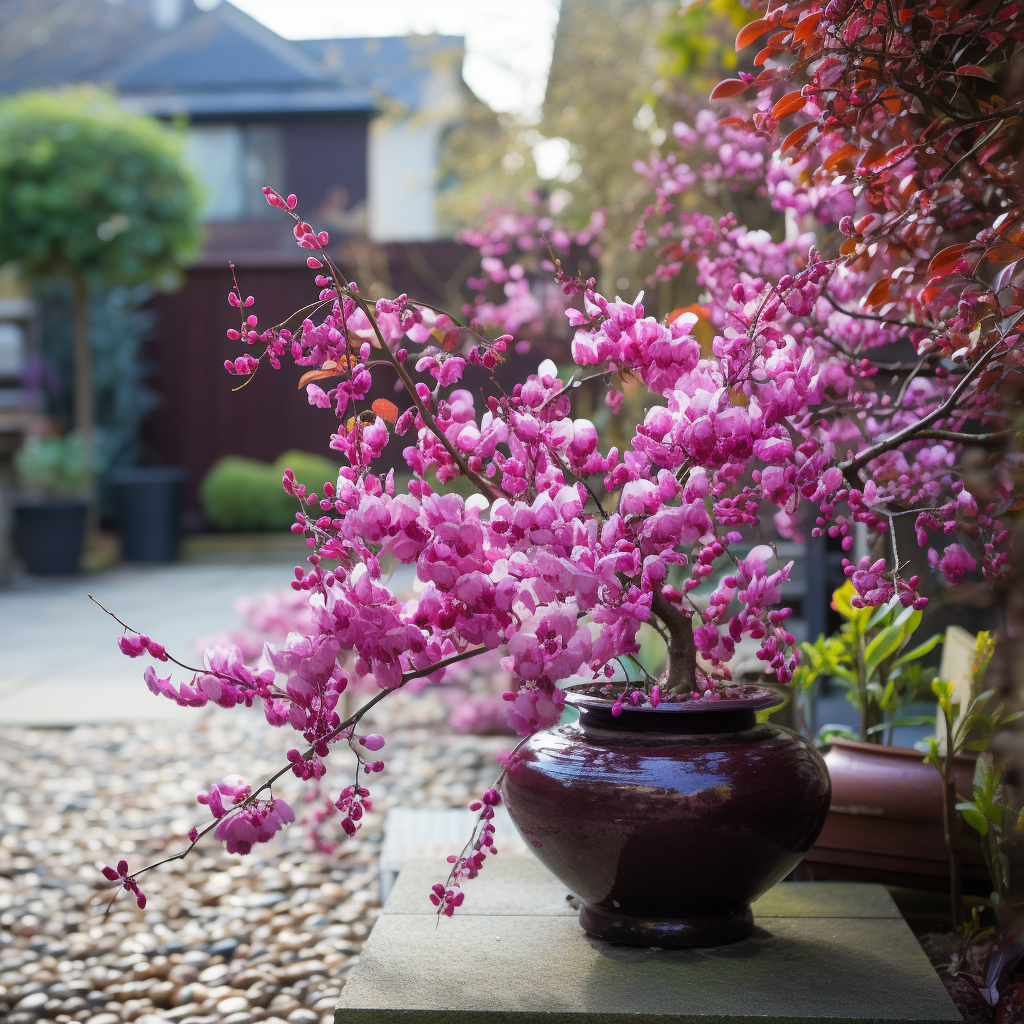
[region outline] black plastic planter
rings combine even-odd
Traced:
[[[170,562],[176,560],[180,539],[180,525],[182,501],[186,476],[184,469],[171,466],[125,468],[113,471],[110,479],[113,495],[116,521],[124,560],[138,562]]]
[[[37,575],[70,575],[78,573],[84,538],[87,502],[71,499],[18,499],[14,506],[14,520],[16,541],[27,571]]]

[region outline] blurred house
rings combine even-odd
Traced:
[[[0,0],[0,94],[88,81],[113,88],[128,108],[167,119],[187,118],[187,155],[206,191],[207,241],[182,290],[153,300],[159,318],[150,352],[152,383],[164,401],[146,422],[145,435],[155,459],[188,466],[192,493],[205,470],[221,454],[234,453],[268,460],[290,447],[324,451],[329,433],[328,414],[310,409],[295,391],[295,373],[264,373],[241,393],[230,392],[239,382],[223,373],[223,359],[239,354],[224,335],[234,316],[224,299],[230,287],[229,260],[235,264],[242,292],[255,294],[261,323],[276,323],[315,298],[316,290],[291,233],[292,220],[267,205],[260,188],[268,183],[282,194],[297,193],[303,218],[332,234],[332,255],[368,294],[404,292],[440,304],[466,251],[440,232],[436,210],[439,156],[445,132],[459,116],[468,93],[461,77],[463,39],[456,37],[349,38],[288,41],[226,2],[198,6],[191,0]]]

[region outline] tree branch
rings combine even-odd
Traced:
[[[860,489],[862,482],[859,477],[859,470],[876,458],[910,440],[914,439],[934,423],[949,413],[972,381],[977,377],[997,348],[1004,343],[1005,337],[1001,336],[988,347],[974,365],[969,368],[960,381],[943,403],[916,423],[909,425],[886,439],[874,445],[855,457],[841,464],[839,468],[851,486]]]

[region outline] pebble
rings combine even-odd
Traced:
[[[269,731],[261,715],[243,708],[197,713],[196,729],[161,723],[80,727],[66,732],[0,727],[0,806],[0,1021],[16,1024],[331,1024],[338,995],[377,916],[377,855],[384,812],[395,805],[446,807],[491,786],[498,773],[495,756],[510,745],[509,740],[445,734],[446,706],[428,692],[414,699],[400,693],[374,711],[373,730],[388,735],[387,770],[369,781],[375,806],[358,835],[326,853],[310,853],[306,829],[296,824],[246,858],[229,856],[210,837],[186,860],[157,869],[143,877],[149,905],[142,911],[122,895],[105,916],[112,891],[94,866],[127,858],[132,868],[182,849],[190,827],[205,824],[195,795],[228,774],[240,773],[253,782],[274,772],[293,739]],[[284,781],[280,793],[298,812],[303,805],[301,783]],[[330,822],[324,838],[337,842],[337,824]]]

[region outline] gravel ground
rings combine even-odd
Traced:
[[[375,806],[362,831],[329,854],[310,852],[307,829],[295,824],[246,858],[226,855],[210,835],[195,855],[142,876],[149,903],[143,911],[124,893],[104,917],[112,892],[95,866],[127,858],[132,869],[183,847],[189,827],[205,822],[195,794],[232,772],[254,783],[273,773],[294,741],[247,710],[198,712],[191,732],[176,723],[79,728],[67,731],[0,728],[0,1018],[11,1024],[62,1022],[173,1024],[329,1024],[341,988],[378,913],[377,860],[384,811],[393,805],[460,806],[496,778],[495,753],[512,745],[506,739],[447,735],[443,723],[446,710],[430,698],[397,696],[395,707],[374,717],[371,728],[387,735],[386,771],[370,780]],[[328,780],[335,793],[350,779],[340,749]],[[292,779],[278,791],[302,815],[301,783]]]

